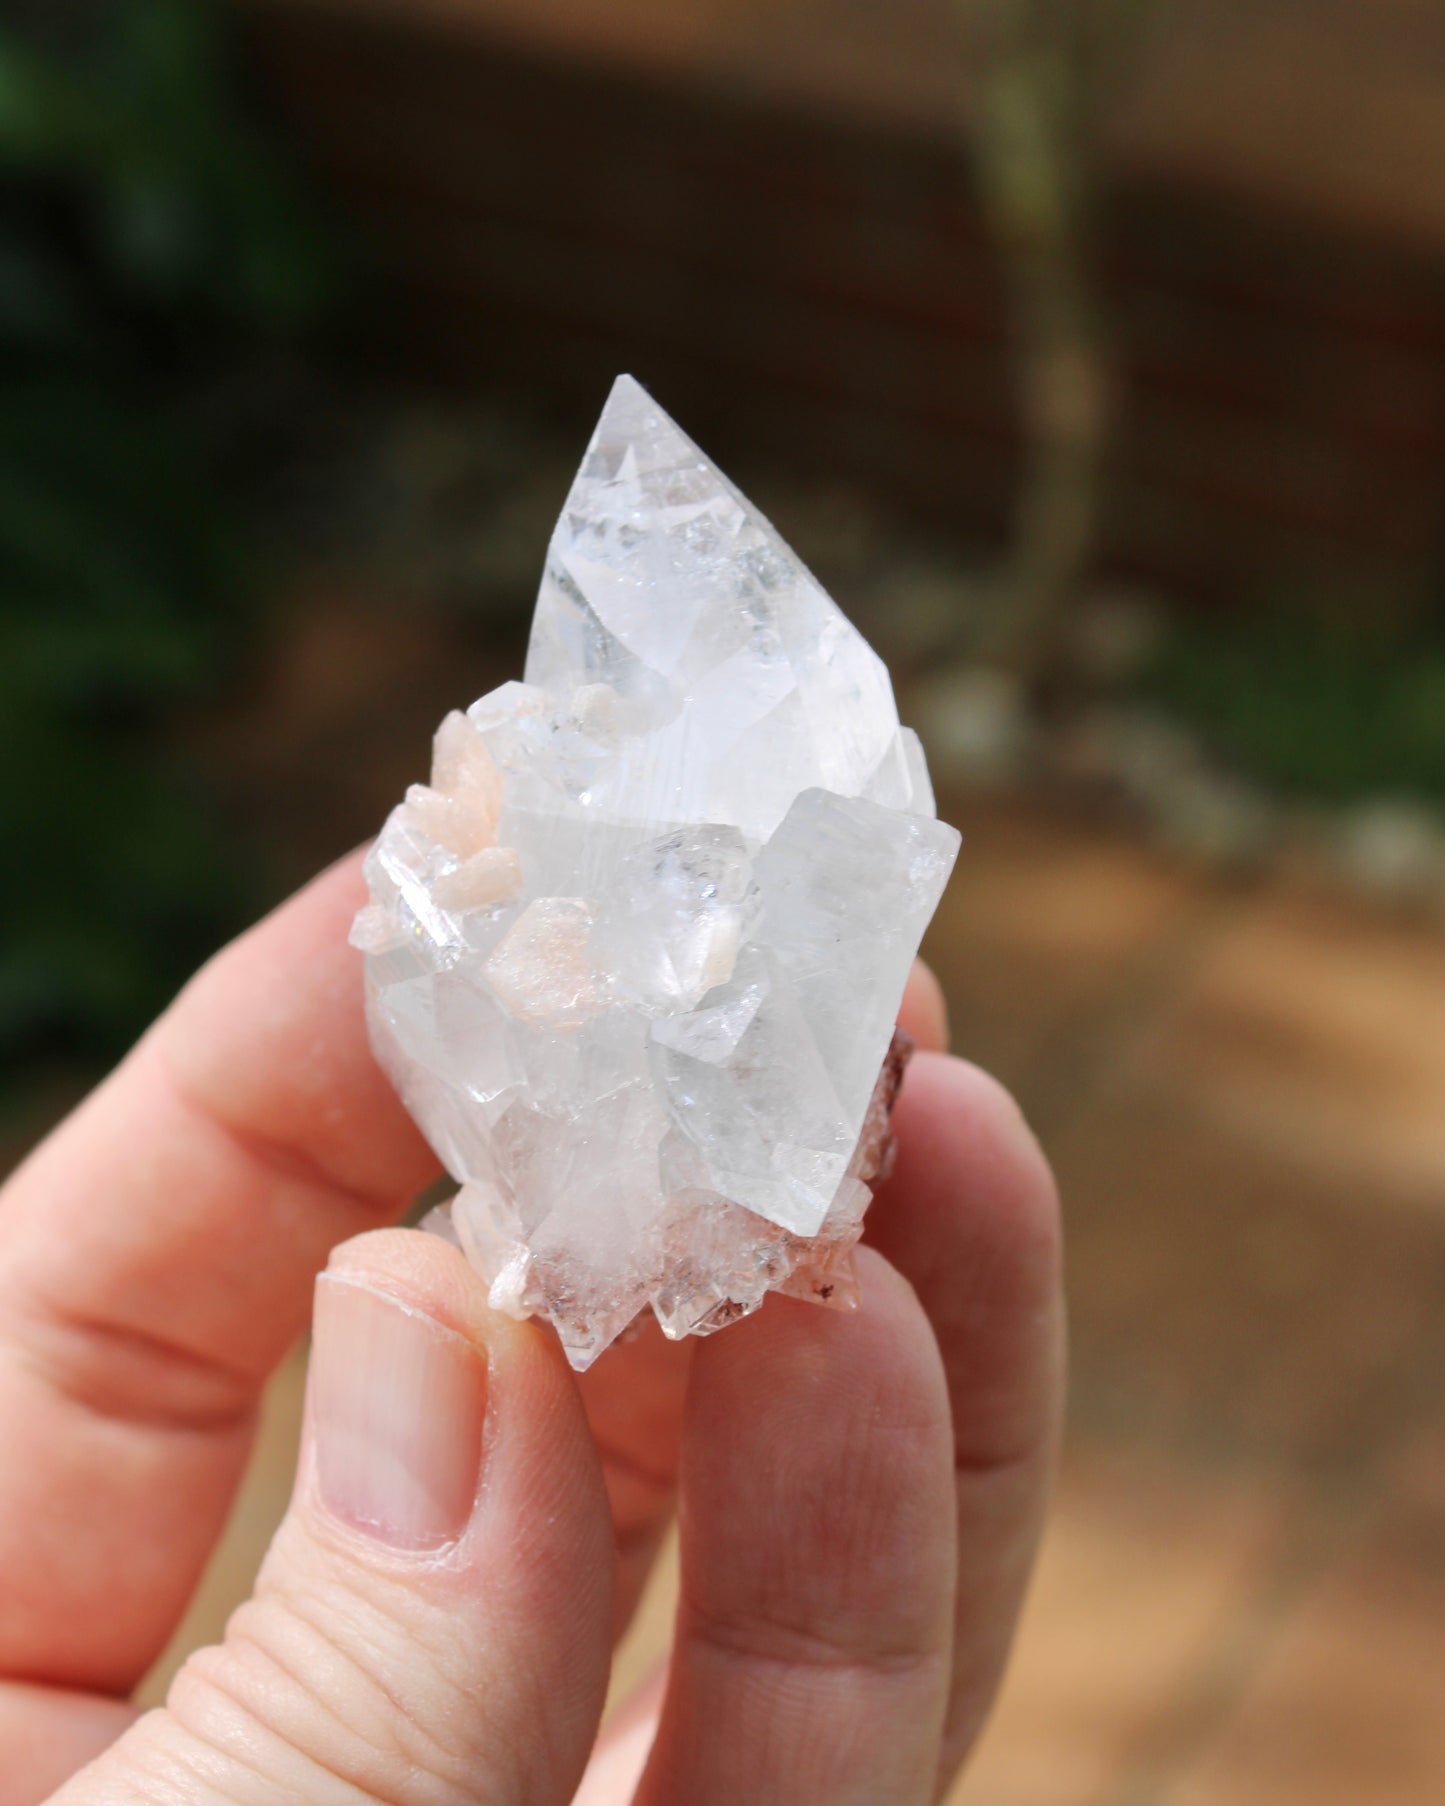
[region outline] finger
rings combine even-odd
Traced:
[[[681,1593],[667,1697],[637,1806],[747,1801],[753,1806],[922,1805],[932,1794],[947,1689],[954,1559],[951,1441],[945,1387],[934,1337],[910,1289],[880,1258],[865,1250],[860,1259],[863,1299],[857,1313],[835,1316],[783,1298],[699,1348],[695,1357],[684,1435],[681,1502]]]
[[[358,956],[345,944],[349,920],[364,894],[356,859],[331,870],[213,961],[105,1084],[33,1156],[0,1197],[0,1413],[6,1448],[0,1495],[0,1673],[118,1692],[128,1691],[165,1643],[219,1529],[245,1459],[260,1385],[305,1322],[311,1285],[329,1247],[362,1228],[397,1217],[436,1165],[368,1051]]]
[[[613,1519],[617,1559],[617,1634],[620,1638],[632,1616],[674,1510],[680,1433],[694,1341],[668,1342],[654,1319],[647,1319],[632,1338],[613,1345],[593,1367],[579,1377],[579,1387],[601,1460]]]
[[[209,1806],[365,1806],[565,1806],[581,1777],[605,1698],[612,1608],[611,1534],[601,1476],[575,1386],[552,1337],[488,1312],[483,1287],[453,1248],[413,1232],[391,1230],[340,1249],[318,1286],[308,1417],[296,1495],[250,1600],[232,1619],[223,1645],[190,1658],[162,1710],[148,1715],[56,1796],[55,1806],[151,1806],[155,1800],[205,1800]]]
[[[1064,1324],[1058,1203],[1049,1168],[1016,1106],[1002,1087],[978,1069],[944,1055],[920,1054],[910,1067],[894,1116],[898,1158],[892,1177],[868,1215],[868,1238],[912,1283],[937,1335],[943,1358],[954,1429],[958,1532],[958,1577],[952,1682],[939,1780],[945,1782],[976,1737],[999,1685],[1041,1531],[1056,1450],[1064,1390]]]
[[[571,1806],[624,1806],[633,1800],[655,1738],[667,1684],[667,1670],[664,1664],[646,1679],[607,1724],[593,1752],[580,1788]]]
[[[936,977],[929,966],[919,958],[914,960],[898,1015],[899,1025],[905,1030],[920,1049],[940,1052],[948,1048],[949,1030],[946,1000]]]
[[[119,1700],[12,1682],[0,1684],[0,1749],[4,1759],[0,1769],[0,1806],[37,1806],[78,1769],[111,1745],[137,1716],[135,1708]]]

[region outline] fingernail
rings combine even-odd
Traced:
[[[437,1549],[459,1538],[470,1517],[480,1474],[487,1389],[487,1364],[471,1342],[423,1313],[361,1282],[326,1272],[316,1290],[310,1397],[317,1486],[323,1505],[340,1521],[392,1548],[416,1552]]]

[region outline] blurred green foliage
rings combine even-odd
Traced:
[[[202,784],[174,750],[176,717],[219,689],[256,626],[243,529],[227,490],[228,422],[225,407],[197,407],[196,396],[244,377],[247,361],[297,337],[327,303],[332,273],[322,236],[274,152],[252,127],[236,94],[217,13],[199,0],[122,0],[88,9],[34,9],[34,18],[0,27],[0,769],[0,835],[7,857],[0,939],[0,1059],[17,1069],[55,1054],[87,1061],[114,1056],[248,905],[245,867]]]
[[[1445,805],[1445,636],[1425,627],[1404,643],[1397,634],[1310,616],[1275,612],[1226,622],[1195,620],[1173,622],[1146,684],[1158,701],[1194,724],[1217,751],[1257,781],[1335,805],[1379,795]]]

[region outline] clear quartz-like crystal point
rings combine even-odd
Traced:
[[[921,746],[898,721],[887,669],[776,532],[631,377],[616,382],[548,547],[523,681],[509,683],[441,723],[431,777],[393,811],[366,864],[372,898],[352,933],[366,960],[369,1022],[377,1055],[460,1188],[444,1226],[489,1283],[495,1308],[548,1316],[580,1369],[650,1306],[667,1334],[707,1333],[753,1309],[774,1289],[845,1306],[852,1298],[851,1250],[887,1145],[887,1112],[901,1069],[892,1030],[909,965],[950,873],[960,837],[937,819]]]

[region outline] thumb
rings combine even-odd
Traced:
[[[572,1797],[597,1729],[609,1671],[613,1544],[601,1474],[574,1383],[553,1342],[539,1330],[489,1313],[483,1287],[454,1248],[411,1231],[386,1230],[343,1244],[318,1282],[305,1433],[295,1494],[249,1601],[232,1616],[222,1645],[198,1652],[177,1675],[164,1709],[149,1714],[53,1797],[53,1806],[283,1806],[366,1806],[561,1806]]]

